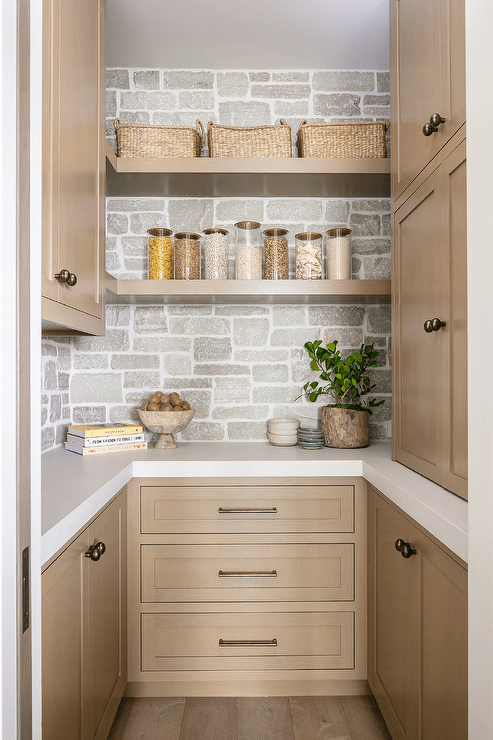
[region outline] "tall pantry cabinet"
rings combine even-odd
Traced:
[[[458,0],[391,0],[391,88],[393,263],[393,458],[467,499],[467,459],[466,210],[464,1]]]

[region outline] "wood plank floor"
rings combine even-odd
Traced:
[[[392,740],[374,699],[370,696],[347,696],[341,697],[189,698],[123,698],[107,740]]]

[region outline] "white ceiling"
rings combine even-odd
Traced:
[[[389,69],[388,15],[388,0],[173,0],[107,0],[107,66],[173,69]]]

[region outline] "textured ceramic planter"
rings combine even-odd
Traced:
[[[321,408],[321,421],[324,434],[324,442],[325,446],[336,448],[359,448],[369,446],[369,413],[365,411],[327,406]]]

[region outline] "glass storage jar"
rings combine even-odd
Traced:
[[[204,270],[203,275],[205,279],[216,280],[226,280],[228,276],[228,231],[222,228],[208,228],[203,231],[204,237],[203,251],[204,263]]]
[[[174,275],[175,279],[188,280],[196,280],[200,279],[201,271],[201,235],[191,232],[180,232],[175,234],[174,241]]]
[[[351,243],[350,239],[351,229],[347,228],[332,228],[327,231],[327,275],[328,279],[343,280],[347,280],[351,279]]]
[[[261,236],[261,223],[254,221],[243,221],[235,224],[235,269],[236,279],[241,280],[249,279],[252,280],[262,280],[262,259]]]
[[[149,265],[148,274],[150,280],[173,279],[173,259],[172,230],[165,228],[152,228],[147,231],[148,235],[148,253]]]
[[[264,252],[263,258],[264,262],[264,278],[270,280],[287,280],[289,276],[288,242],[287,238],[288,230],[281,228],[270,228],[263,231],[264,238],[263,242]]]
[[[305,280],[322,279],[323,275],[322,248],[322,235],[317,232],[304,232],[296,235],[296,278]]]

